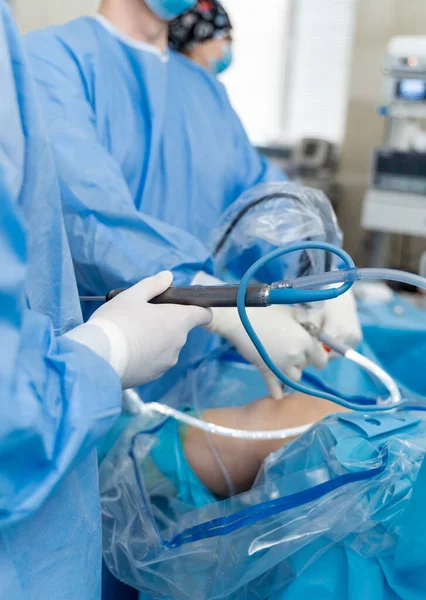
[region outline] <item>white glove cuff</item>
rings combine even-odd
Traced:
[[[129,351],[126,340],[120,329],[112,322],[106,319],[100,318],[93,318],[87,323],[81,325],[66,333],[65,337],[73,340],[87,347],[109,363],[116,372],[121,379],[128,364]]]
[[[87,347],[109,363],[110,361],[110,343],[108,337],[100,327],[87,323],[85,323],[67,332],[63,337],[73,340]]]
[[[129,363],[130,355],[127,341],[125,336],[119,327],[113,322],[107,319],[97,317],[90,319],[88,325],[94,325],[101,329],[108,339],[109,347],[109,357],[108,361],[120,377],[122,379],[127,367]]]

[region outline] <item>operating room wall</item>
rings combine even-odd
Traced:
[[[363,234],[360,225],[360,220],[363,197],[368,186],[371,155],[374,148],[381,145],[384,133],[385,120],[377,114],[377,108],[380,104],[382,80],[380,67],[389,39],[396,35],[426,35],[426,0],[358,0],[357,17],[352,63],[346,130],[342,151],[342,159],[340,177],[345,190],[345,200],[339,211],[339,218],[345,234],[345,246],[354,255],[361,256],[364,261],[368,261],[368,255],[361,253]],[[421,252],[426,246],[426,240],[422,239],[407,238],[404,243],[406,248],[404,267],[415,269]],[[397,265],[401,257],[393,255],[390,261]],[[394,243],[395,250],[400,246]]]
[[[72,0],[70,3],[63,0],[15,0],[14,5],[18,22],[23,34],[32,29],[66,21],[84,14],[94,14],[98,1],[96,0]]]

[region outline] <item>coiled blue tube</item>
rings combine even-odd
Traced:
[[[330,252],[340,257],[348,269],[342,270],[341,274],[351,273],[353,278],[349,280],[343,279],[345,283],[334,291],[334,297],[342,295],[350,289],[357,278],[356,273],[358,272],[351,257],[343,250],[325,242],[300,242],[302,243],[291,244],[267,254],[251,266],[242,279],[239,288],[237,303],[240,319],[246,331],[268,368],[286,385],[302,393],[319,397],[333,402],[343,407],[356,411],[367,412],[388,411],[404,405],[406,400],[397,405],[387,406],[373,404],[357,404],[349,402],[333,394],[320,390],[312,389],[302,384],[293,381],[275,365],[251,324],[246,311],[245,302],[246,291],[250,281],[261,267],[273,259],[292,252],[316,249]],[[313,293],[312,301],[318,300],[317,296]],[[338,278],[339,271],[332,273]],[[323,279],[319,284],[324,285]],[[311,279],[307,277],[301,279]]]

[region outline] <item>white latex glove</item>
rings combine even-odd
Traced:
[[[296,321],[294,308],[285,306],[273,306],[266,308],[248,308],[247,313],[255,330],[275,364],[294,381],[299,381],[302,375],[302,370],[312,364],[322,369],[328,362],[327,354],[320,343],[310,336],[300,324]],[[271,396],[276,399],[283,397],[282,384],[264,363],[241,323],[238,313],[237,308],[213,308],[213,320],[207,328],[210,332],[218,334],[231,342],[245,359],[256,366],[263,375]],[[223,285],[223,281],[200,271],[193,280],[192,285]]]
[[[251,323],[271,358],[278,367],[294,381],[299,381],[302,375],[302,370],[312,364],[322,369],[327,363],[328,359],[327,354],[320,343],[307,333],[303,327],[295,320],[293,308],[285,306],[272,306],[267,308],[248,308],[247,313]],[[282,384],[264,363],[242,325],[236,308],[213,308],[213,322],[207,327],[210,332],[220,335],[230,341],[245,359],[256,366],[263,375],[271,396],[276,399],[283,397]]]
[[[322,327],[323,331],[340,342],[348,345],[354,347],[358,345],[362,339],[362,333],[357,310],[356,301],[353,292],[350,290],[339,297],[325,302],[322,311]]]
[[[87,323],[69,332],[67,336],[87,346],[107,360],[117,372],[121,379],[123,389],[137,386],[158,378],[177,363],[180,351],[185,343],[189,332],[195,327],[208,325],[213,318],[210,310],[197,307],[170,305],[159,305],[149,304],[149,300],[161,294],[171,286],[173,279],[172,273],[165,271],[153,277],[147,278],[103,305],[94,313]]]
[[[350,289],[348,292],[334,299],[325,301],[318,310],[315,306],[311,309],[307,309],[300,307],[296,308],[297,320],[301,322],[311,321],[324,332],[341,343],[353,347],[357,346],[362,339],[362,333],[358,315],[355,297]]]

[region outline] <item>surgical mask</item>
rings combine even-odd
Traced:
[[[197,0],[145,0],[146,3],[155,14],[163,20],[170,21],[174,19],[192,8],[196,4]]]
[[[226,43],[222,55],[219,59],[214,59],[210,60],[210,68],[214,75],[218,75],[223,72],[231,65],[233,56],[232,55],[232,48],[230,43]]]

